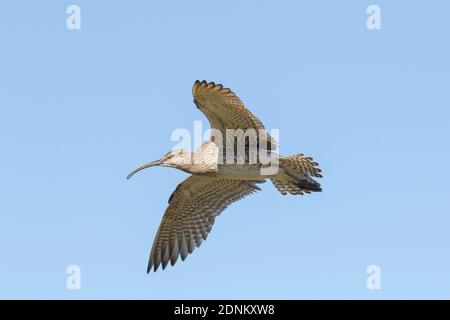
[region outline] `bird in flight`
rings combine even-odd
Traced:
[[[275,154],[276,142],[269,134],[264,140],[263,135],[249,135],[240,141],[244,148],[237,150],[237,135],[231,136],[229,132],[244,130],[254,130],[258,132],[265,132],[265,126],[244,105],[238,96],[229,89],[219,84],[196,80],[192,90],[195,104],[207,117],[215,134],[193,153],[182,150],[171,150],[160,159],[144,164],[133,171],[127,176],[127,180],[136,173],[146,168],[156,166],[175,168],[191,174],[188,178],[181,182],[169,198],[169,204],[164,214],[152,247],[148,263],[147,274],[153,268],[155,272],[161,264],[164,270],[170,261],[173,266],[180,256],[183,260],[206,240],[216,218],[230,204],[259,190],[258,184],[270,179],[278,191],[283,194],[301,195],[308,193],[321,191],[320,184],[312,178],[321,176],[317,163],[310,157],[299,154],[285,157]],[[263,172],[270,164],[262,159],[259,153],[255,156],[250,149],[255,145],[271,157],[275,155],[277,170]],[[232,147],[228,148],[229,142],[233,142]]]

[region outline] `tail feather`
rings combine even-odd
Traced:
[[[272,182],[279,192],[285,195],[288,193],[295,195],[302,195],[305,193],[318,192],[322,191],[320,184],[311,177],[322,177],[320,168],[317,167],[318,163],[314,162],[311,157],[305,157],[302,153],[287,157],[280,157],[280,168],[279,172],[275,177],[271,178]]]

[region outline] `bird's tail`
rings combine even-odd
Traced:
[[[279,171],[271,180],[278,191],[284,195],[288,193],[295,195],[302,195],[305,193],[318,192],[322,191],[319,183],[311,177],[323,177],[320,173],[322,171],[317,167],[318,163],[314,162],[311,157],[306,157],[302,154],[297,154],[287,157],[279,157]]]

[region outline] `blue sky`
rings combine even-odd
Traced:
[[[279,299],[324,298],[390,299],[395,298],[450,298],[449,214],[450,110],[450,48],[447,1],[236,1],[204,1],[138,1],[128,2],[94,1],[11,1],[3,3],[0,18],[0,269],[0,298],[136,298],[140,299],[253,298]],[[192,104],[191,87],[196,79],[219,82],[233,89],[268,128],[279,128],[281,154],[303,153],[313,156],[324,170],[323,193],[302,197],[282,196],[267,182],[262,191],[235,204],[218,217],[208,240],[190,258],[163,272],[145,274],[152,241],[172,190],[187,174],[166,168],[153,168],[127,182],[125,175],[138,164],[160,157],[174,145],[169,136],[175,128],[193,129],[194,120],[207,120]],[[73,3],[81,7],[81,30],[66,29],[66,7]],[[382,30],[366,29],[366,8],[371,4],[380,5]],[[366,289],[366,267],[377,264],[381,269],[381,290]],[[68,290],[66,268],[70,265],[81,266],[81,290]]]

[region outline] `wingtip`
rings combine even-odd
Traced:
[[[200,85],[201,84],[200,80],[196,80],[194,83],[193,87],[192,88],[192,94],[195,96],[197,89]]]
[[[156,266],[153,259],[153,256],[151,255],[148,262],[147,269],[147,274],[149,274],[153,267],[154,268],[156,272]]]
[[[205,80],[196,80],[194,83],[192,90],[194,97],[196,96],[197,92],[200,88],[206,88],[210,90],[219,91],[226,94],[228,93],[232,93],[231,89],[227,88],[223,85],[219,83],[217,83],[213,81],[209,82]],[[196,102],[195,98],[193,102]]]
[[[201,85],[202,86],[215,86],[220,84],[217,84],[213,81],[210,82],[206,80],[196,80],[194,83],[194,87]]]
[[[153,268],[154,273],[155,272],[156,272],[158,268],[150,264],[147,266],[147,274],[150,274]]]

